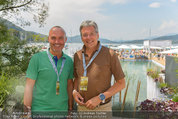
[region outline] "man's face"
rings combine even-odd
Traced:
[[[66,36],[65,35],[65,34],[62,29],[54,27],[54,28],[51,29],[49,34],[48,41],[50,44],[50,49],[51,49],[53,53],[61,53],[63,48],[64,48],[65,43],[67,40]]]
[[[99,36],[98,32],[97,34],[93,26],[86,26],[88,27],[83,27],[81,31],[81,37],[83,42],[86,47],[87,48],[91,48],[89,49],[94,48],[97,46],[97,43]]]

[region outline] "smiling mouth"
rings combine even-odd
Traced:
[[[88,44],[90,44],[94,42],[95,41],[87,41]]]
[[[58,47],[62,46],[60,45],[54,45],[52,46]]]

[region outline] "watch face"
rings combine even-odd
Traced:
[[[99,96],[101,100],[104,100],[105,99],[105,95],[104,94],[100,94],[100,96]]]

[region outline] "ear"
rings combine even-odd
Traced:
[[[65,44],[67,41],[67,37],[65,37]]]
[[[49,41],[49,35],[48,37],[48,43]]]
[[[97,33],[97,39],[99,39],[99,33]]]

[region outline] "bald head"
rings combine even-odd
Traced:
[[[62,31],[65,35],[66,38],[66,33],[64,29],[62,27],[58,26],[55,26],[51,28],[49,32],[49,37],[51,33],[51,32],[60,31],[58,30]]]
[[[65,44],[65,43],[67,40],[67,38],[65,32],[63,28],[59,26],[55,26],[51,28],[49,32],[48,41],[50,44],[50,51],[53,55],[58,56],[62,54],[62,49],[64,48]]]

